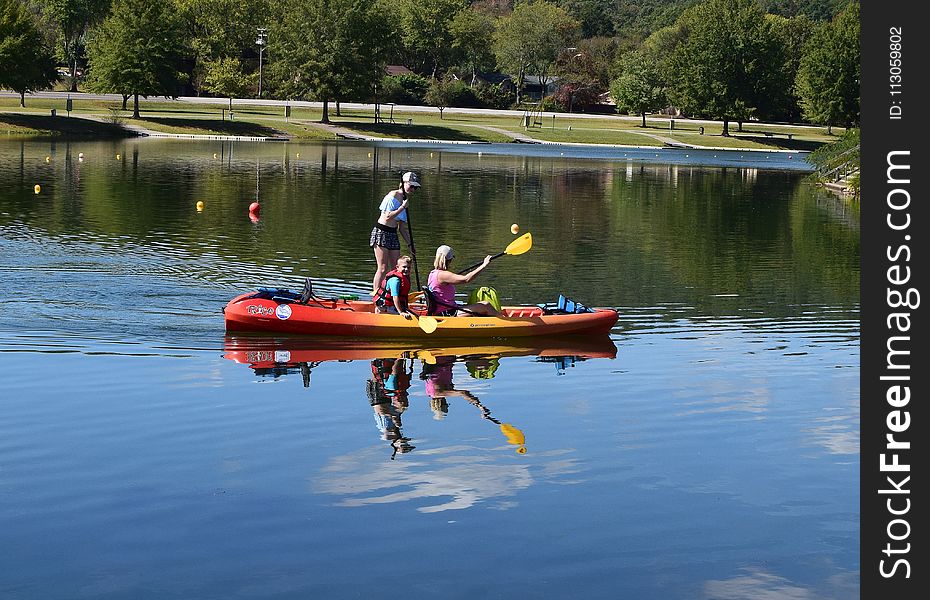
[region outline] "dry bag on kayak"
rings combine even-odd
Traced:
[[[482,286],[472,291],[468,299],[468,303],[471,304],[481,302],[488,302],[495,310],[500,311],[501,309],[501,305],[496,291],[493,287],[487,286]]]

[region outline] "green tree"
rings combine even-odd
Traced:
[[[685,9],[698,3],[700,0],[625,0],[621,2],[614,2],[607,13],[608,17],[612,21],[615,34],[622,40],[641,40],[656,30],[672,25],[680,16]]]
[[[452,21],[456,15],[466,9],[468,0],[396,0],[397,18],[399,22],[400,30],[404,44],[414,57],[422,57],[424,74],[428,69],[433,79],[450,65],[453,57],[453,34],[451,30]]]
[[[599,37],[613,37],[615,33],[612,16],[617,10],[620,3],[613,0],[559,0],[558,5],[566,9],[569,14],[580,22],[581,28],[581,33],[584,38]]]
[[[641,52],[654,63],[663,80],[670,84],[676,78],[674,62],[673,58],[679,45],[683,42],[686,36],[685,28],[679,24],[661,28],[655,31],[641,44]],[[622,61],[617,61],[614,72],[616,78],[622,73]]]
[[[469,9],[458,12],[454,17],[448,27],[452,38],[451,46],[456,54],[454,59],[459,66],[471,74],[471,86],[475,85],[478,71],[493,68],[495,60],[491,47],[494,30],[494,22],[488,14]]]
[[[282,90],[292,98],[308,97],[323,102],[322,123],[329,123],[328,102],[370,98],[376,82],[380,81],[384,69],[381,61],[384,39],[375,33],[383,19],[377,5],[365,0],[290,0],[282,6],[283,14],[269,33],[276,39],[279,59],[274,65],[275,74],[282,82]]]
[[[595,83],[604,90],[608,88],[612,79],[611,72],[618,53],[617,39],[604,37],[595,37],[579,40],[577,46],[577,53],[582,55],[578,60],[572,60],[557,66],[557,74],[561,77],[591,83]]]
[[[440,112],[440,117],[442,120],[444,108],[450,105],[458,95],[461,83],[451,77],[437,79],[432,79],[425,96],[425,101],[430,105],[437,107]]]
[[[230,58],[226,57],[206,62],[204,66],[204,87],[209,91],[229,98],[229,110],[232,111],[234,97],[245,95],[251,87],[252,77],[244,74],[242,63],[238,58]]]
[[[20,94],[20,106],[25,106],[25,93],[48,87],[58,78],[53,57],[45,44],[32,16],[18,0],[0,0],[0,86],[14,90]]]
[[[266,28],[272,19],[269,0],[175,0],[185,21],[195,59],[192,85],[199,91],[203,86],[210,70],[217,68],[217,62],[226,59],[239,59],[239,67],[244,74],[257,71],[258,57],[256,40],[259,27]],[[269,58],[266,51],[263,58]],[[243,94],[250,90],[244,89]]]
[[[781,45],[777,36],[772,31],[760,7],[752,0],[708,0],[684,12],[677,23],[682,28],[683,38],[676,48],[670,62],[675,80],[671,90],[672,100],[688,113],[723,120],[723,136],[729,136],[729,120],[735,120],[741,123],[755,113],[763,99],[774,93],[773,86],[784,85],[777,76],[783,62]]]
[[[759,114],[760,118],[794,122],[801,119],[800,101],[794,85],[784,85],[784,82],[796,82],[801,56],[799,49],[804,47],[815,29],[814,22],[804,15],[788,18],[768,13],[767,18],[783,49],[781,70],[777,75],[780,84],[772,90],[772,94],[760,108]]]
[[[180,69],[185,50],[184,27],[172,3],[152,2],[145,0],[115,0],[111,14],[93,34],[88,43],[89,86],[93,91],[129,94],[134,98],[133,118],[139,118],[139,96],[160,95],[175,97],[186,76]]]
[[[847,4],[849,0],[761,0],[762,7],[768,13],[791,18],[799,16],[804,16],[811,20],[828,21]]]
[[[667,105],[667,95],[664,82],[657,66],[651,59],[640,51],[632,51],[625,54],[621,60],[623,71],[619,78],[614,81],[611,87],[611,93],[619,110],[642,115],[642,126],[646,127],[646,114],[663,108]]]
[[[610,88],[610,73],[616,50],[616,41],[610,38],[597,37],[579,40],[576,47],[566,47],[559,54],[553,71],[559,80],[559,87],[555,93],[556,99],[568,112],[572,112],[573,106],[588,107],[597,104],[601,95]]]
[[[520,103],[520,93],[523,87],[526,75],[531,74],[538,76],[544,89],[561,52],[574,43],[577,38],[580,25],[563,8],[543,2],[520,2],[510,15],[501,18],[498,22],[494,37],[494,51],[499,67],[512,75],[516,75],[517,103]]]
[[[804,49],[798,70],[796,88],[805,118],[815,123],[827,125],[858,125],[860,116],[860,48],[859,44],[860,26],[860,8],[858,2],[853,2],[831,22],[820,27],[813,35]]]
[[[68,64],[71,70],[71,91],[77,91],[77,72],[80,66],[84,66],[86,59],[86,38],[91,28],[102,21],[107,15],[110,8],[111,0],[44,0],[44,11],[57,30],[58,50],[61,59]]]

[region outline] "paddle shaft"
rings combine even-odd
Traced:
[[[416,279],[418,289],[422,289],[419,276],[415,250],[415,246],[411,221],[409,203],[406,209],[407,225],[408,234],[410,238],[410,244]]]
[[[467,268],[458,272],[458,273],[462,275],[466,274],[472,270],[482,265],[484,261],[483,260]],[[498,258],[506,254],[506,250],[491,256],[491,260]]]

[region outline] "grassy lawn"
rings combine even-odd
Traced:
[[[53,117],[49,114],[24,114],[0,112],[0,133],[18,137],[58,137],[81,138],[121,138],[137,135],[115,124],[76,117],[57,116]]]
[[[464,114],[447,112],[441,119],[438,109],[421,112],[393,111],[393,123],[375,123],[372,109],[343,109],[337,117],[334,104],[330,104],[329,115],[332,124],[356,134],[388,138],[488,142],[511,142],[517,134],[549,142],[631,145],[659,147],[671,142],[697,146],[734,148],[812,150],[843,135],[841,128],[834,128],[833,135],[828,135],[825,127],[779,127],[757,123],[744,123],[741,133],[736,123],[730,123],[730,136],[722,137],[722,122],[704,123],[675,118],[673,130],[667,117],[648,117],[644,128],[640,119],[606,115],[600,118],[581,118],[566,114],[541,118],[531,127],[524,129],[522,117],[511,115]],[[111,137],[124,134],[115,123],[135,124],[150,130],[178,134],[265,137],[284,137],[300,139],[334,139],[334,132],[319,125],[321,109],[294,107],[286,121],[283,106],[260,106],[238,101],[233,104],[234,119],[230,120],[228,104],[201,104],[154,99],[140,100],[141,120],[130,119],[131,111],[122,111],[120,102],[89,100],[76,96],[70,118],[65,117],[66,100],[28,97],[25,108],[19,107],[17,98],[0,98],[0,132],[21,136],[56,135]],[[93,116],[110,124],[74,117]],[[52,107],[58,111],[58,118],[49,117]]]
[[[461,141],[484,142],[512,142],[512,137],[474,125],[463,123],[441,122],[429,123],[422,119],[409,125],[394,123],[376,123],[369,121],[332,119],[334,124],[360,134],[386,138]]]
[[[183,115],[161,116],[150,116],[144,113],[141,119],[125,119],[124,122],[140,126],[155,131],[180,134],[240,136],[257,137],[283,137],[284,133],[278,129],[255,121],[239,120],[232,121],[210,116],[190,117]]]

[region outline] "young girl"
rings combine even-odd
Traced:
[[[370,235],[370,246],[374,250],[377,266],[373,281],[372,295],[376,295],[380,288],[382,279],[394,266],[400,254],[400,245],[398,233],[403,237],[414,258],[416,254],[411,239],[407,223],[407,207],[410,193],[421,185],[416,174],[412,172],[407,172],[402,175],[402,180],[398,189],[392,190],[385,196],[379,208],[380,215]]]

